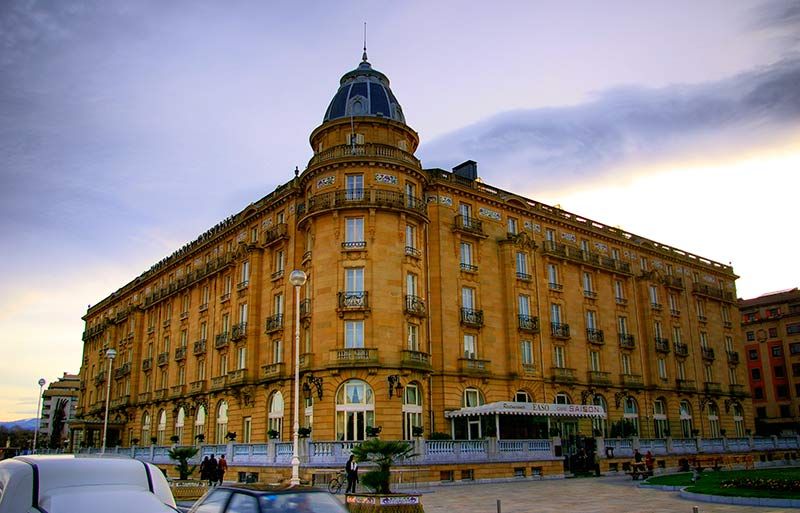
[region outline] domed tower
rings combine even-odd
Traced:
[[[426,278],[427,274],[424,246],[428,221],[423,193],[428,180],[414,154],[419,142],[418,134],[406,124],[401,106],[392,91],[387,77],[369,64],[365,51],[361,64],[341,78],[340,86],[326,110],[322,124],[311,133],[310,140],[314,153],[299,181],[305,199],[298,213],[304,268],[309,277],[304,293],[305,341],[303,367],[316,378],[323,378],[325,396],[321,401],[315,393],[313,406],[307,403],[306,415],[313,414],[314,435],[320,439],[361,440],[370,434],[370,427],[383,427],[382,435],[391,439],[409,438],[423,426],[427,376],[431,368],[427,332]]]

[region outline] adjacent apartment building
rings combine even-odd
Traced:
[[[78,374],[70,374],[65,372],[62,377],[51,383],[42,395],[42,407],[39,430],[39,439],[42,445],[52,448],[64,448],[68,439],[70,423],[74,417],[76,404],[78,400],[80,379]]]
[[[755,414],[755,429],[761,435],[796,433],[800,431],[800,290],[794,289],[768,294],[739,302],[742,318],[742,327],[748,376]]]
[[[107,380],[111,380],[109,443],[168,444],[173,437],[181,443],[223,443],[235,435],[238,443],[291,438],[295,317],[300,318],[301,422],[315,440],[360,440],[378,426],[382,437],[400,439],[442,431],[465,440],[494,433],[486,418],[456,414],[462,409],[495,403],[501,415],[520,402],[600,405],[605,418],[535,415],[518,418],[506,436],[545,437],[551,434],[609,434],[624,420],[643,437],[743,434],[752,427],[752,410],[739,353],[741,339],[733,268],[487,184],[478,178],[476,162],[467,161],[451,170],[425,169],[414,154],[420,138],[410,126],[386,76],[372,68],[365,56],[357,68],[345,74],[310,142],[314,154],[304,169],[282,186],[223,221],[90,308],[86,312],[79,412],[82,423],[74,428],[74,444],[99,445]],[[295,268],[307,273],[297,303],[289,275]],[[118,351],[111,376],[106,373],[108,348]]]

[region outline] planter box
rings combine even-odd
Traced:
[[[420,495],[410,494],[347,494],[345,503],[350,513],[424,513]]]

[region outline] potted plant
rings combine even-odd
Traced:
[[[277,430],[273,429],[269,429],[267,432],[269,438],[272,439],[277,439],[279,435],[279,433]]]
[[[225,438],[230,442],[235,442],[238,433],[229,431],[229,432],[226,433]]]
[[[132,446],[136,446],[139,442],[139,439],[137,438],[133,438],[131,441]]]
[[[697,429],[692,429],[691,432],[693,437],[697,437],[699,434],[699,430]]]
[[[151,444],[154,445],[158,442],[158,438],[154,436],[150,438]]]
[[[300,438],[307,438],[310,436],[312,429],[311,427],[302,427],[298,429],[298,434]]]
[[[180,438],[178,435],[174,435],[170,437],[170,439],[173,444],[177,444],[180,440]]]
[[[366,429],[366,435],[371,438],[373,438],[378,437],[382,429],[380,426],[367,426]]]
[[[204,433],[203,435],[202,433],[195,436],[195,440],[198,441],[196,442],[202,444],[204,441]]]
[[[413,449],[409,443],[402,441],[384,441],[377,438],[373,438],[351,448],[357,462],[371,462],[377,465],[377,469],[366,472],[361,479],[363,484],[380,494],[390,494],[390,469],[396,460],[411,457]]]
[[[720,429],[720,433],[721,437],[725,437],[726,435],[726,429]]]
[[[421,426],[413,426],[412,429],[412,436],[417,437],[419,437],[423,435],[424,431],[423,427]]]
[[[195,447],[176,447],[169,450],[168,454],[171,459],[177,461],[178,463],[174,468],[179,474],[181,480],[187,480],[196,469],[196,465],[189,466],[188,461],[198,453],[199,449]]]

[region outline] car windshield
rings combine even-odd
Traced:
[[[346,513],[344,506],[334,497],[326,493],[282,493],[280,494],[267,494],[260,497],[263,512],[270,513]]]

